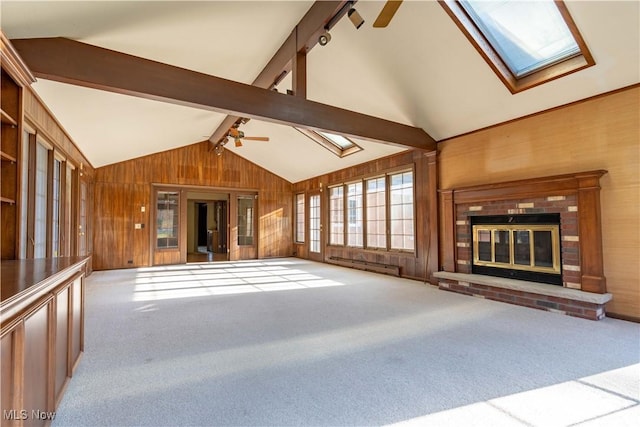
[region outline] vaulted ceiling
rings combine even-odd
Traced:
[[[325,46],[315,46],[307,55],[307,99],[424,129],[434,139],[441,140],[634,84],[640,83],[640,1],[565,1],[574,20],[594,58],[597,65],[512,96],[436,1],[404,1],[388,27],[380,30],[371,26],[385,2],[360,0],[355,5],[366,22],[358,31],[345,16],[331,30],[331,41]],[[63,37],[250,85],[312,5],[311,1],[100,2],[4,1],[0,5],[2,30],[10,39]],[[34,88],[95,167],[199,142],[208,139],[227,115],[221,113],[92,89],[39,78]],[[298,181],[401,151],[407,147],[355,139],[364,150],[340,159],[291,127],[253,119],[241,128],[246,135],[269,136],[270,142],[246,141],[239,149],[228,143],[226,148],[292,182]],[[291,74],[276,86],[280,93],[291,88]]]

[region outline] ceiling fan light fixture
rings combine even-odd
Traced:
[[[348,16],[351,21],[357,30],[358,29],[365,23],[363,22],[365,22],[361,15],[359,14],[355,8],[351,8],[348,12]]]

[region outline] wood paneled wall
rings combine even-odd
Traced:
[[[293,194],[315,192],[322,189],[321,198],[321,220],[324,230],[329,230],[328,215],[328,187],[356,179],[372,177],[388,171],[399,170],[406,168],[414,170],[414,185],[416,213],[415,221],[416,233],[416,253],[407,253],[395,251],[370,250],[358,248],[334,246],[328,246],[326,232],[322,242],[324,259],[334,256],[354,260],[358,260],[400,267],[400,276],[422,280],[432,280],[431,275],[437,268],[437,238],[436,153],[419,150],[410,150],[401,153],[344,169],[297,183],[293,185]],[[295,243],[294,246],[298,257],[309,258],[308,245]]]
[[[230,192],[246,190],[258,193],[258,258],[292,255],[292,200],[291,183],[242,158],[227,150],[220,156],[216,156],[210,149],[207,141],[99,168],[95,171],[94,228],[94,269],[114,269],[150,265],[153,220],[150,216],[152,212],[152,184],[207,187],[222,192]],[[134,229],[136,223],[146,224],[143,229]],[[140,212],[143,205],[146,212]]]
[[[639,269],[640,249],[640,87],[636,86],[456,138],[439,144],[439,172],[440,188],[445,189],[601,169],[609,171],[600,179],[604,262],[604,271],[607,282],[607,291],[613,294],[613,300],[607,306],[607,313],[640,319],[640,273]]]

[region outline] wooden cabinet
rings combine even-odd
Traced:
[[[72,257],[67,258],[10,261],[2,262],[2,300],[0,304],[0,342],[2,354],[1,367],[1,397],[0,408],[3,425],[25,426],[50,424],[52,415],[61,400],[66,386],[82,353],[84,345],[84,283],[85,271],[88,258]]]
[[[32,75],[3,34],[0,31],[0,87],[1,91],[0,102],[0,173],[1,177],[0,194],[0,225],[2,232],[0,236],[0,254],[2,260],[17,258],[17,239],[19,179],[20,137],[22,129],[23,111],[23,88],[36,80]]]
[[[1,121],[0,162],[1,174],[1,192],[0,196],[1,208],[1,226],[3,231],[1,242],[1,253],[2,259],[16,259],[16,229],[17,211],[16,206],[18,182],[18,163],[17,165],[19,142],[18,124],[19,118],[20,88],[2,67],[0,76],[1,88],[0,107]]]

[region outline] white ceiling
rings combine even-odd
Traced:
[[[437,141],[640,82],[640,1],[565,1],[596,62],[595,66],[512,96],[436,1],[404,1],[390,25],[383,30],[371,27],[384,2],[360,0],[355,6],[367,22],[357,31],[345,17],[331,30],[332,40],[326,47],[317,46],[308,54],[308,99],[422,128]],[[312,1],[114,2],[1,1],[1,28],[9,38],[24,38],[61,36],[237,81],[251,83],[309,8]],[[198,142],[208,138],[225,116],[221,114],[41,80],[33,86],[95,167]],[[227,148],[293,183],[298,181],[401,151],[402,147],[356,140],[365,150],[340,159],[290,127],[252,120],[241,128],[249,136],[270,136],[270,143],[247,141],[239,149],[228,143]],[[288,78],[277,88],[282,92],[291,86]]]

